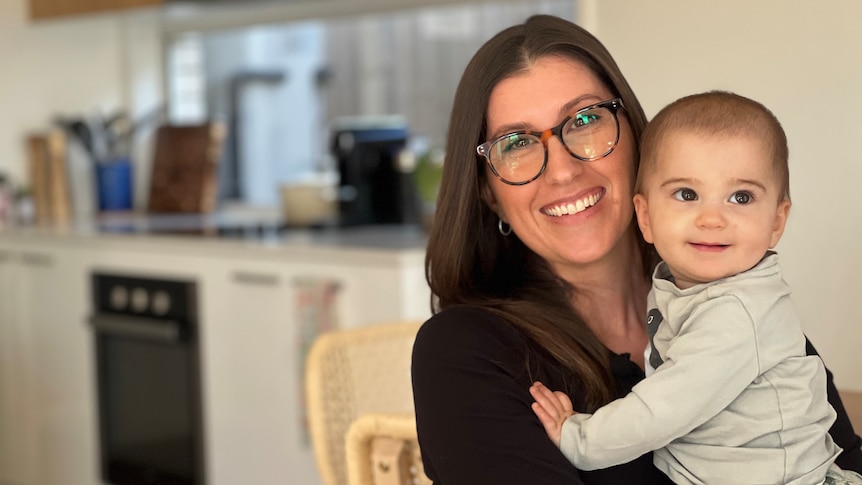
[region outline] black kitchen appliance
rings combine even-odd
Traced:
[[[409,134],[407,126],[399,117],[389,118],[372,118],[344,119],[333,126],[332,151],[337,162],[340,179],[339,186],[339,223],[344,226],[387,224],[406,224],[418,222],[418,198],[413,179],[414,165],[410,156],[404,156]]]
[[[101,475],[105,483],[115,485],[204,485],[203,425],[201,398],[196,284],[191,281],[157,279],[95,272],[92,276],[93,315],[90,320],[95,335]]]

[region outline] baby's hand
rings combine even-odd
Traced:
[[[572,402],[567,395],[559,391],[553,392],[541,383],[537,381],[530,388],[530,393],[536,401],[532,404],[532,408],[545,429],[549,437],[558,448],[560,443],[563,422],[574,414]]]

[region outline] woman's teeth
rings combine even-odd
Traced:
[[[590,207],[594,206],[601,198],[599,194],[593,194],[577,201],[573,203],[559,205],[543,210],[548,215],[558,217],[565,215],[572,215],[581,212]]]

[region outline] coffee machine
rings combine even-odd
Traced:
[[[406,149],[409,134],[406,122],[401,116],[365,117],[340,119],[332,126],[332,153],[337,162],[339,177],[339,223],[343,226],[390,224],[410,224],[419,222],[419,201],[413,178],[415,164],[411,155]]]

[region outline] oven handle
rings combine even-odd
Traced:
[[[177,343],[180,339],[180,324],[176,321],[124,315],[120,316],[103,314],[95,314],[90,317],[89,321],[92,327],[98,332],[115,336],[158,341],[166,343]]]

